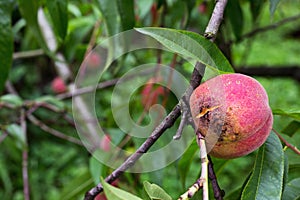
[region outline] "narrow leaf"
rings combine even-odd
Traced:
[[[111,36],[120,32],[121,29],[119,20],[120,18],[117,5],[117,1],[107,0],[95,0],[97,5],[99,8],[102,14],[106,27],[108,35]]]
[[[2,102],[10,105],[14,107],[18,107],[22,106],[23,102],[21,98],[19,96],[11,94],[8,94],[0,97],[0,102]]]
[[[65,37],[67,32],[68,20],[68,12],[67,7],[68,1],[66,0],[63,1],[59,0],[47,0],[46,3],[46,5],[50,14],[51,19],[52,21],[53,27],[57,36],[62,40],[64,40]]]
[[[284,155],[281,144],[279,138],[272,131],[267,140],[263,146],[259,150],[255,163],[253,171],[246,185],[243,190],[241,200],[253,200],[255,199],[260,200],[280,200],[282,195],[282,189],[284,172]]]
[[[282,131],[282,133],[283,133],[291,137],[300,129],[300,122],[294,120],[288,124]]]
[[[77,199],[83,195],[81,194],[83,194],[92,187],[94,186],[93,179],[92,179],[88,170],[83,170],[85,171],[80,171],[81,173],[75,178],[66,185],[64,187],[59,199],[68,200],[72,200]]]
[[[300,111],[298,110],[291,111],[279,109],[272,109],[273,114],[276,115],[286,116],[292,118],[296,119],[296,120],[300,121]]]
[[[260,0],[249,0],[250,4],[250,8],[252,17],[252,20],[254,23],[257,19],[262,9],[265,2]]]
[[[25,150],[23,149],[27,148],[25,135],[22,129],[19,125],[15,124],[12,124],[7,127],[7,129],[8,133],[14,138],[16,142],[16,146],[21,150]]]
[[[300,178],[297,178],[291,181],[287,184],[283,193],[282,200],[296,200],[300,198]]]
[[[286,183],[288,182],[289,165],[288,159],[289,160],[287,155],[285,153],[284,155],[284,169],[283,184],[283,191],[284,191]]]
[[[270,5],[269,9],[271,14],[271,16],[273,16],[278,4],[279,4],[280,0],[270,0]]]
[[[180,177],[183,188],[185,188],[185,185],[186,177],[189,171],[190,167],[192,163],[192,161],[196,153],[199,148],[197,144],[196,139],[193,139],[193,140],[189,146],[187,148],[181,157],[178,164],[179,172]]]
[[[38,23],[37,15],[40,4],[40,0],[18,0],[19,5],[19,9],[23,17],[26,20],[26,24],[32,32],[43,49],[47,52],[48,52],[48,49],[44,40],[40,29]]]
[[[152,184],[147,181],[146,181],[142,184],[144,184],[145,191],[146,191],[151,200],[172,200],[172,199],[162,188],[155,184]]]
[[[142,199],[136,196],[125,191],[115,187],[109,184],[102,179],[101,178],[102,187],[103,185],[104,192],[108,200],[142,200]]]
[[[135,23],[134,6],[134,1],[132,0],[118,0],[117,2],[118,6],[118,9],[120,16],[122,28],[122,31],[125,31],[133,28]]]
[[[4,1],[0,1],[0,72],[1,70],[0,77],[0,94],[3,90],[5,85],[6,80],[8,77],[9,71],[12,63],[13,47],[13,36],[11,24],[12,5],[12,1],[8,0]]]
[[[93,178],[95,184],[98,184],[100,181],[100,177],[102,173],[103,165],[103,164],[98,161],[93,155],[89,160],[89,166],[90,172]]]
[[[188,58],[194,59],[206,65],[211,68],[220,72],[232,72],[234,71],[229,62],[215,44],[211,42],[204,37],[198,34],[192,32],[186,31],[181,31],[173,29],[161,28],[154,28],[148,27],[150,28],[137,28],[136,30],[141,33],[152,37],[172,51]]]
[[[293,164],[289,163],[289,167],[288,176],[289,180],[293,180],[294,179],[299,178],[300,164]]]
[[[228,16],[230,21],[233,32],[237,40],[239,40],[241,37],[243,30],[243,26],[244,22],[243,13],[240,5],[239,0],[229,0],[226,7],[226,16]]]

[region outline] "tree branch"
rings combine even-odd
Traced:
[[[20,120],[22,131],[24,135],[25,141],[25,146],[23,147],[22,154],[22,169],[23,183],[23,187],[24,199],[26,200],[30,200],[29,180],[28,171],[28,150],[27,133],[27,125],[26,121],[25,110],[23,109],[21,109],[21,113]]]
[[[300,155],[300,150],[295,146],[294,146],[291,144],[280,135],[280,133],[278,133],[274,128],[272,129],[280,139],[285,145],[285,146],[289,148],[297,154]]]
[[[238,73],[247,74],[245,75],[254,76],[261,76],[280,77],[290,77],[300,82],[300,67],[298,66],[245,66],[243,67],[236,67],[235,70]]]
[[[40,56],[45,55],[44,51],[42,49],[38,49],[36,50],[32,50],[20,52],[17,52],[13,53],[13,58],[14,60],[19,59],[30,58]]]
[[[224,12],[227,2],[227,0],[220,0],[216,1],[216,4],[209,22],[207,27],[206,28],[204,35],[207,38],[212,40],[213,41],[215,40],[218,30],[223,19]]]
[[[110,183],[116,179],[135,163],[143,154],[147,152],[150,148],[156,141],[164,132],[166,130],[172,126],[180,115],[182,107],[181,103],[178,103],[175,107],[169,114],[161,123],[152,133],[150,137],[138,148],[136,152],[129,157],[121,166],[112,172],[105,180],[106,182]],[[227,0],[221,0],[217,1],[212,15],[208,25],[206,29],[205,37],[213,42],[215,38],[220,25],[223,18],[223,15]],[[197,63],[193,72],[192,77],[190,82],[190,86],[183,95],[182,99],[188,100],[192,92],[201,82],[202,78],[201,71],[205,68],[200,65],[202,64]],[[87,192],[84,199],[87,200],[92,200],[98,194],[104,190],[101,184],[99,184]]]
[[[276,23],[263,27],[258,28],[251,31],[241,36],[241,38],[237,41],[236,42],[240,42],[244,40],[245,39],[250,38],[260,33],[261,33],[278,28],[279,27],[288,23],[293,22],[300,19],[300,14],[290,17],[286,18]],[[227,43],[230,44],[231,44],[235,42],[235,41],[231,40]]]
[[[208,157],[209,162],[208,165],[208,174],[209,178],[211,181],[213,189],[215,199],[218,200],[223,200],[224,195],[225,195],[224,191],[220,188],[218,182],[217,183],[217,178],[214,171],[213,167],[213,163],[209,155]]]
[[[42,122],[35,117],[31,114],[27,114],[27,118],[35,125],[39,127],[46,132],[47,132],[57,137],[68,141],[79,145],[81,146],[83,145],[81,141],[79,139],[72,137],[71,137],[60,132],[54,129],[53,129]]]

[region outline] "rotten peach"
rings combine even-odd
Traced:
[[[223,74],[208,80],[196,88],[192,94],[190,100],[190,106],[192,115],[197,131],[202,134],[205,138],[209,154],[216,157],[228,159],[244,156],[252,152],[261,146],[267,138],[271,130],[273,121],[272,111],[269,106],[267,93],[260,83],[256,80],[248,76],[240,74]]]

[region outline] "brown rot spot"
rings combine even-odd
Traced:
[[[220,105],[216,106],[208,107],[210,106],[204,107],[203,106],[200,110],[200,113],[195,117],[198,118],[205,117],[205,115],[206,115],[210,112],[211,112],[220,107]]]

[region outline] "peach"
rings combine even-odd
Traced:
[[[66,92],[67,91],[67,87],[64,81],[61,77],[57,77],[52,81],[51,86],[52,90],[57,94]]]
[[[209,154],[215,157],[229,159],[243,156],[252,152],[261,146],[267,138],[272,128],[273,118],[272,112],[269,106],[267,93],[259,82],[248,76],[240,74],[224,74],[215,77],[205,82],[196,88],[192,94],[190,100],[190,106],[192,115],[196,128],[205,138]]]

